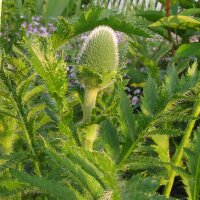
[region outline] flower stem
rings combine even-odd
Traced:
[[[200,100],[199,98],[194,106],[192,114],[193,119],[187,124],[186,129],[179,147],[175,154],[173,161],[173,165],[176,166],[180,166],[182,157],[183,156],[184,148],[185,147],[188,145],[189,141],[189,139],[193,130],[196,120],[200,113]],[[173,169],[171,169],[171,173],[169,175],[169,179],[164,190],[164,195],[167,197],[171,196],[170,195],[176,173]]]
[[[85,88],[84,101],[82,106],[83,114],[83,118],[82,123],[90,123],[91,121],[92,115],[92,111],[94,108],[96,103],[97,93],[98,95],[99,88]]]
[[[99,88],[87,88],[87,87],[85,88],[84,101],[82,106],[83,114],[83,118],[82,123],[84,124],[91,123],[92,116],[92,112],[95,106],[96,102],[97,95],[99,90]],[[93,147],[93,144],[96,139],[97,134],[98,126],[97,124],[92,124],[86,127],[86,134],[85,138],[84,145],[86,149],[92,151]]]
[[[85,142],[84,144],[86,149],[90,151],[94,150],[93,149],[93,144],[96,139],[99,126],[98,124],[91,124],[93,125],[89,125],[86,130],[87,132],[85,138]]]

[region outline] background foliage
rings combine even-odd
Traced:
[[[0,102],[0,195],[2,199],[97,199],[101,200],[106,199],[181,199],[198,200],[200,195],[199,180],[199,135],[200,91],[199,51],[200,7],[199,2],[194,0],[148,1],[80,1],[55,1],[8,0],[2,2],[1,33]],[[94,75],[91,71],[81,71],[77,63],[77,59],[82,45],[89,32],[99,25],[108,25],[115,31],[118,38],[119,56],[120,61],[119,68],[112,85],[98,93],[95,107],[92,112],[91,122],[86,123],[81,122],[85,89],[80,83],[77,74],[82,73],[86,79]],[[93,148],[88,150],[85,141],[96,126]]]

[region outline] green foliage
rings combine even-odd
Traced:
[[[81,196],[78,195],[75,190],[71,189],[68,185],[68,187],[65,187],[57,183],[56,182],[56,185],[54,181],[47,180],[44,178],[39,178],[35,176],[27,175],[29,174],[24,173],[14,170],[12,170],[11,172],[13,176],[13,177],[20,181],[18,184],[21,184],[23,187],[23,183],[25,183],[25,185],[28,185],[32,187],[38,187],[40,190],[45,192],[49,194],[56,195],[56,197],[59,197],[63,199],[69,198],[73,200],[80,199],[81,199]]]
[[[180,15],[184,15],[188,16],[200,14],[200,8],[191,8],[184,10],[179,13]]]
[[[0,183],[0,187],[1,195],[0,195],[2,199],[6,196],[9,196],[10,198],[14,198],[14,194],[16,197],[17,193],[25,191],[27,187],[26,184],[23,184],[17,181],[12,180],[12,181],[7,180],[5,181],[1,181]]]
[[[166,122],[172,122],[177,120],[176,116],[178,116],[179,111],[178,107],[179,107],[180,102],[187,100],[187,90],[191,91],[192,87],[194,91],[198,91],[199,85],[199,81],[196,79],[199,74],[192,73],[187,77],[183,77],[177,82],[180,84],[176,84],[175,91],[173,94],[169,94],[173,91],[169,90],[170,82],[174,80],[174,75],[175,71],[171,69],[171,71],[166,79],[168,84],[162,86],[159,90],[156,85],[156,81],[151,78],[149,78],[144,89],[144,96],[142,100],[142,105],[141,105],[144,115],[141,116],[141,120],[138,116],[137,123],[137,128],[136,130],[138,137],[135,142],[131,144],[126,152],[125,156],[126,160],[127,158],[133,150],[137,148],[138,143],[140,143],[143,136],[148,135],[159,135],[161,134],[175,136],[179,135],[182,132],[173,128],[173,126],[170,126],[170,129],[166,129],[165,125],[161,126]],[[195,63],[192,68],[195,69]],[[195,79],[195,82],[192,81]],[[158,141],[155,142],[158,144]]]
[[[125,185],[125,189],[123,194],[122,199],[136,199],[139,197],[142,199],[147,200],[152,198],[155,199],[169,199],[159,196],[155,195],[155,192],[159,185],[159,183],[155,180],[153,180],[149,178],[143,178],[135,176],[136,177],[132,177]],[[142,187],[142,191],[141,189]]]
[[[200,56],[199,45],[200,47],[199,43],[192,43],[190,44],[184,44],[180,46],[177,50],[175,55],[175,59],[180,58],[188,57],[193,56],[197,56],[199,57]],[[195,52],[194,50],[195,48]]]
[[[63,61],[63,57],[57,58],[56,57],[54,53],[55,53],[55,51],[50,42],[46,41],[48,43],[44,44],[46,46],[45,49],[42,49],[41,45],[37,39],[35,37],[34,46],[33,43],[28,39],[24,40],[23,47],[28,51],[29,55],[29,61],[31,65],[40,76],[46,81],[48,88],[52,95],[53,96],[55,95],[56,98],[64,98],[62,97],[66,94],[67,88],[67,82],[65,78],[66,76],[65,68],[65,64]],[[59,77],[59,79],[56,78]]]
[[[16,137],[13,133],[16,128],[16,119],[8,117],[4,117],[4,119],[2,119],[0,123],[2,123],[1,125],[2,127],[0,131],[1,140],[0,145],[0,154],[6,155],[11,153],[13,150],[13,144],[16,138]],[[10,122],[9,124],[10,125],[6,124],[6,122],[9,118]]]
[[[58,47],[62,45],[71,38],[78,35],[91,30],[98,26],[103,25],[109,26],[114,29],[114,30],[123,32],[131,36],[134,35],[132,34],[147,37],[151,36],[151,31],[143,25],[138,25],[137,21],[134,21],[126,18],[124,15],[120,14],[114,13],[111,11],[106,10],[99,7],[95,8],[91,8],[77,19],[72,19],[71,21],[60,18],[58,24],[58,28],[56,32],[52,35],[53,43],[54,47]],[[63,36],[63,33],[67,33],[65,34]]]
[[[105,148],[109,155],[116,161],[118,161],[119,157],[119,153],[120,149],[119,140],[116,129],[109,120],[106,120],[101,123],[101,128],[102,132],[101,132]]]
[[[188,149],[185,149],[185,150],[187,157],[188,162],[187,165],[190,175],[188,176],[183,177],[184,182],[187,193],[189,197],[188,198],[193,200],[197,200],[198,199],[200,194],[199,187],[200,182],[199,178],[200,174],[199,170],[200,166],[199,147],[200,149],[199,141],[200,143],[199,129],[194,133],[194,137],[193,140],[190,145],[192,146]]]
[[[127,136],[127,140],[134,140],[136,136],[136,134],[134,124],[135,119],[133,115],[132,114],[131,109],[130,102],[126,95],[125,95],[123,91],[120,96],[121,96],[120,102],[119,115],[120,119],[121,117],[120,123],[122,130],[125,135],[126,138]]]
[[[152,27],[162,26],[164,27],[180,29],[184,29],[191,28],[199,30],[200,24],[200,22],[198,18],[197,19],[190,17],[182,15],[178,15],[176,16],[172,16],[160,19],[160,20],[150,25]]]
[[[148,20],[153,22],[157,21],[163,17],[164,17],[164,13],[161,11],[152,10],[148,10],[144,11],[145,10],[140,10],[138,11],[137,11],[135,15],[137,16],[141,16],[146,18]]]
[[[149,74],[154,78],[159,79],[161,75],[161,73],[159,69],[159,64],[165,55],[170,51],[171,47],[166,41],[162,41],[162,39],[158,37],[152,42],[149,38],[147,39],[134,37],[130,42],[129,40],[129,45],[128,49],[130,54],[141,64],[149,70]],[[133,65],[129,66],[129,70],[128,74],[131,76],[133,84],[134,82],[138,83],[144,82],[146,78],[146,74],[142,73],[137,70],[136,70]],[[161,40],[161,42],[155,42],[158,41]]]
[[[142,100],[142,110],[144,114],[148,116],[153,116],[156,112],[156,108],[159,106],[155,104],[157,103],[159,99],[158,100],[157,86],[156,82],[150,77],[149,78],[145,85],[144,90],[144,94],[145,94]]]
[[[51,0],[47,2],[46,9],[46,18],[50,18],[59,16],[64,15],[68,16],[72,14],[72,12],[76,11],[75,10],[74,7],[76,7],[76,2],[78,1],[62,0],[55,4],[55,2]],[[40,6],[39,6],[40,8],[42,7]]]
[[[170,195],[178,198],[199,199],[199,131],[198,127],[200,108],[199,104],[200,86],[200,73],[198,67],[198,51],[193,52],[198,43],[188,44],[189,37],[194,35],[199,28],[197,4],[192,1],[192,10],[184,10],[179,13],[178,7],[191,7],[191,1],[171,1],[171,11],[174,15],[166,18],[162,11],[157,11],[154,2],[147,5],[143,1],[140,11],[133,7],[129,0],[119,12],[113,10],[97,7],[90,8],[85,12],[81,14],[81,5],[89,5],[89,1],[81,1],[59,1],[52,13],[54,17],[59,13],[69,16],[76,12],[78,15],[69,19],[59,18],[57,30],[49,38],[40,38],[36,36],[25,37],[9,54],[1,55],[0,80],[0,198],[9,199],[81,199],[85,200],[108,199],[118,200],[135,199],[167,199]],[[74,65],[68,57],[70,52],[67,45],[62,50],[58,48],[76,36],[98,27],[86,41],[80,59],[80,66],[75,65],[77,77],[85,84],[83,88],[70,85],[66,69],[67,65]],[[122,61],[118,63],[115,37],[112,29],[126,34],[123,39],[127,39],[124,46],[128,45],[129,51],[128,58],[130,59],[128,64]],[[141,96],[134,93],[137,97],[141,97],[137,107],[132,107],[130,97],[123,91],[127,85],[131,88],[139,85]],[[177,175],[181,177],[180,184],[187,194],[172,194],[172,185],[177,190],[174,180]],[[24,1],[18,0],[19,15],[27,5],[28,11],[33,12],[34,1]],[[52,1],[43,7],[43,15],[49,16],[53,7]],[[131,76],[131,81],[126,81],[122,78],[126,72]],[[111,1],[111,7],[116,7],[120,1]],[[129,4],[134,15],[125,16],[129,9]],[[169,37],[169,33],[174,33],[176,41]],[[163,38],[155,34],[147,26],[152,30],[159,33]],[[138,71],[140,67],[145,67],[144,72]],[[129,66],[124,71],[123,65]],[[166,2],[160,0],[164,7]],[[184,45],[179,41],[180,37],[183,41]],[[156,29],[158,25],[164,27]],[[122,48],[119,41],[118,48]],[[145,10],[149,8],[156,10]],[[71,5],[73,9],[69,11]],[[193,60],[189,60],[190,55]]]

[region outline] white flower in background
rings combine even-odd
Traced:
[[[132,105],[137,105],[139,102],[139,98],[136,96],[135,95],[132,99]]]
[[[136,89],[134,92],[135,96],[136,95],[141,93],[141,90],[140,89]]]

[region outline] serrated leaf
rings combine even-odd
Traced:
[[[123,91],[121,94],[120,105],[119,112],[120,118],[120,122],[122,130],[124,134],[127,139],[132,140],[132,143],[136,137],[135,126],[135,120],[132,109],[130,100],[129,100],[127,96]]]
[[[24,96],[22,98],[23,102],[26,103],[35,97],[42,93],[46,91],[46,88],[42,85],[38,85],[40,86],[37,86],[30,90],[26,92]]]
[[[30,83],[34,81],[36,75],[33,73],[33,74],[24,80],[17,86],[16,91],[17,95],[21,96],[21,95],[25,88],[27,88]]]
[[[63,199],[69,198],[73,200],[79,200],[79,199],[81,196],[73,189],[69,187],[65,187],[62,185],[58,183],[55,184],[55,182],[51,180],[49,180],[45,178],[40,178],[36,176],[32,176],[27,174],[26,173],[15,170],[12,170],[12,175],[18,180],[23,183],[40,188],[40,190],[42,190],[48,193],[49,194],[55,195]]]
[[[27,116],[27,120],[30,121],[37,117],[37,115],[43,112],[46,106],[46,104],[44,103],[40,104],[39,104],[33,107],[30,108],[32,109],[28,112]]]
[[[128,162],[126,166],[125,164],[125,168],[131,170],[139,170],[144,169],[142,170],[150,169],[154,169],[155,167],[159,168],[163,168],[167,166],[168,164],[169,166],[169,163],[165,163],[160,160],[159,158],[155,157],[147,156],[149,157],[145,156],[135,156],[133,161]]]
[[[100,183],[92,176],[84,170],[82,168],[79,164],[75,163],[68,158],[57,154],[49,145],[45,142],[47,148],[46,152],[56,161],[56,163],[65,168],[76,178],[80,181],[85,188],[86,189],[90,192],[92,196],[97,197],[103,192],[103,189]]]
[[[112,14],[105,14],[105,9],[98,7],[93,7],[88,10],[81,15],[80,18],[76,19],[75,21],[71,20],[70,22],[62,18],[59,21],[59,27],[57,31],[52,35],[53,45],[54,43],[55,48],[57,48],[62,45],[69,39],[82,33],[90,31],[96,27],[101,25],[105,25],[109,26],[115,30],[118,31],[123,32],[130,36],[135,35],[137,35],[145,37],[150,37],[153,35],[151,31],[146,26],[145,28],[143,23],[143,25],[139,25],[138,22],[131,21],[126,18],[123,14],[115,14],[114,16],[113,11],[110,11]]]
[[[116,129],[109,120],[106,120],[101,123],[101,133],[103,140],[105,148],[106,149],[108,153],[110,153],[111,156],[116,162],[119,158],[119,154],[120,150],[119,143],[119,139],[117,134],[117,130]]]
[[[142,103],[141,107],[144,114],[148,116],[153,116],[155,114],[157,105],[158,97],[157,91],[158,92],[156,81],[150,77],[149,77],[146,83],[145,84],[143,92]]]
[[[101,84],[102,83],[101,76],[101,75],[92,68],[88,66],[84,65],[82,66],[78,66],[77,69],[77,75],[80,81],[81,83],[82,81],[85,85],[89,85],[91,88],[92,86],[96,87],[96,86]]]
[[[103,76],[102,75],[101,81],[102,79],[102,84],[101,82],[100,87],[105,87],[109,85],[114,79],[117,74],[117,71],[115,70],[111,71],[113,72],[108,73]]]
[[[172,97],[175,93],[177,89],[178,83],[178,74],[176,69],[173,65],[168,71],[165,81],[165,89],[169,96],[170,97]]]
[[[156,130],[147,132],[149,133],[147,134],[151,136],[156,135],[166,135],[174,137],[176,137],[184,134],[184,131],[173,129],[158,129]]]
[[[3,196],[7,196],[5,198],[9,196],[9,198],[13,198],[9,195],[15,195],[20,192],[23,192],[27,187],[27,185],[18,181],[14,180],[1,180],[0,183],[0,198],[1,196],[3,200],[4,199]]]
[[[156,199],[169,199],[162,196],[156,195],[155,194],[155,193],[159,186],[159,181],[152,177],[149,177],[145,178],[137,176],[133,176],[128,182],[126,182],[123,193],[122,194],[122,200],[133,199],[138,199],[138,197],[143,200]]]

